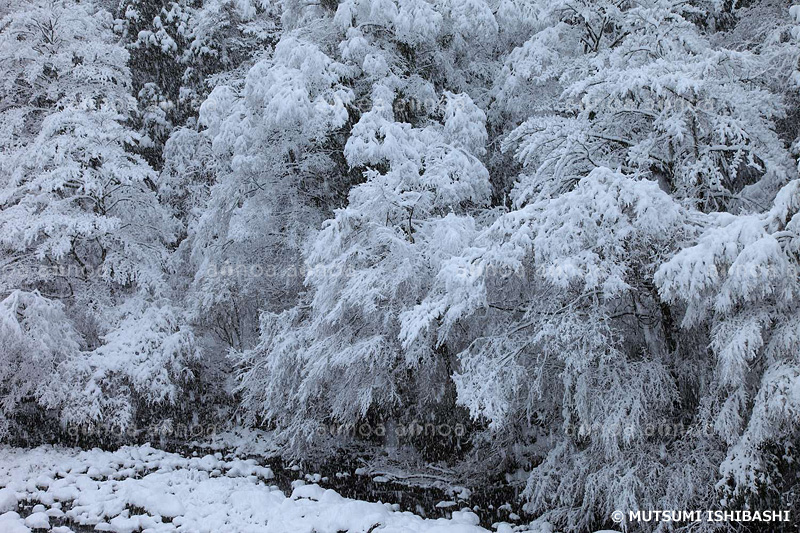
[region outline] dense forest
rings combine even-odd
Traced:
[[[86,447],[143,443],[141,427],[204,434],[242,428],[262,432],[283,458],[328,461],[348,456],[407,465],[445,464],[476,485],[498,478],[517,488],[526,511],[568,532],[602,528],[616,509],[800,509],[800,106],[800,6],[781,0],[97,0],[5,0],[0,3],[0,440],[18,447],[54,443]]]

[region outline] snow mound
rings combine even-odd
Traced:
[[[24,524],[22,520],[17,513],[12,511],[0,515],[0,530],[4,533],[30,533],[31,530],[26,526]]]
[[[18,501],[16,495],[14,491],[7,488],[3,488],[5,489],[0,489],[0,513],[5,513],[11,511],[15,511],[18,505]]]
[[[34,530],[49,530],[50,528],[49,517],[43,512],[35,512],[24,519],[24,525]]]

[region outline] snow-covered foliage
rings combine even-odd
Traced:
[[[487,5],[476,3],[477,19],[453,8],[420,2],[383,3],[354,1],[340,3],[332,20],[339,32],[318,42],[341,41],[331,52],[336,59],[302,58],[303,66],[323,62],[314,72],[332,70],[337,76],[311,86],[328,87],[333,81],[342,87],[318,103],[303,93],[278,93],[285,81],[273,82],[269,95],[278,94],[284,109],[274,100],[261,107],[280,116],[281,139],[290,141],[296,115],[305,128],[340,129],[340,164],[338,181],[331,179],[325,185],[341,189],[348,177],[354,182],[345,201],[334,198],[324,204],[329,210],[340,206],[303,250],[302,280],[309,291],[288,311],[266,309],[261,319],[261,343],[236,356],[242,368],[242,394],[253,420],[264,418],[278,424],[293,445],[326,434],[325,424],[348,426],[367,420],[422,419],[447,398],[453,357],[438,353],[432,344],[405,351],[399,341],[399,316],[423,298],[441,262],[461,250],[477,226],[471,215],[489,203],[492,188],[483,162],[488,138],[485,114],[467,93],[455,92],[462,80],[428,80],[429,66],[413,66],[410,74],[402,70],[416,63],[467,60],[457,55],[467,36],[482,33],[474,25],[488,16],[488,27],[497,29]],[[296,58],[307,45],[285,36],[276,48],[275,61],[283,59],[285,46]],[[433,45],[446,28],[453,39],[451,48],[439,54]],[[328,101],[333,102],[338,122],[315,126],[327,116]],[[313,121],[302,112],[309,103],[317,109]],[[280,247],[287,251],[285,236]],[[283,152],[273,148],[273,157]]]
[[[703,210],[721,210],[764,205],[787,180],[791,161],[775,131],[774,120],[783,114],[780,97],[751,82],[761,68],[761,58],[749,52],[715,49],[688,18],[698,13],[690,5],[654,0],[621,11],[613,3],[589,3],[577,14],[564,9],[553,10],[558,17],[550,27],[537,34],[507,61],[498,100],[505,106],[513,105],[520,77],[554,95],[548,112],[534,114],[505,140],[525,167],[526,175],[517,186],[517,198],[525,200],[562,193],[594,167],[604,166],[647,175],[675,197],[687,200]],[[574,16],[583,23],[574,25]]]
[[[706,393],[704,415],[720,439],[728,444],[727,457],[720,467],[721,485],[727,496],[760,503],[771,497],[781,498],[778,479],[796,445],[800,429],[800,309],[798,302],[800,275],[797,253],[800,245],[800,183],[795,179],[780,191],[771,209],[765,213],[734,217],[722,216],[700,237],[696,245],[683,249],[659,269],[655,279],[665,300],[686,302],[682,325],[688,328],[703,324],[710,330],[710,348],[715,358],[712,385]]]
[[[63,305],[59,302],[46,299],[37,293],[15,290],[0,303],[0,340],[3,346],[0,369],[0,438],[7,436],[9,420],[22,401],[33,398],[47,403],[52,400],[52,383],[58,380],[57,374],[59,365],[65,361],[75,358],[80,348],[80,339],[64,312]]]
[[[0,7],[0,438],[13,438],[37,408],[67,425],[132,427],[152,414],[167,423],[196,420],[210,402],[226,420],[269,430],[287,455],[330,454],[362,445],[387,447],[389,460],[412,456],[451,460],[488,477],[505,473],[527,501],[527,510],[569,531],[607,526],[612,510],[782,508],[800,505],[795,463],[800,432],[800,214],[800,97],[800,7],[784,1],[559,0],[123,0],[112,15],[98,2],[15,0]],[[417,423],[448,430],[421,438],[406,430]]]
[[[140,150],[155,167],[160,167],[166,155],[161,152],[173,129],[195,120],[198,107],[217,82],[217,75],[225,76],[254,60],[254,56],[266,48],[274,37],[276,14],[268,2],[244,0],[220,0],[201,2],[189,0],[170,1],[162,0],[122,0],[117,6],[119,18],[117,22],[122,31],[124,43],[131,56],[133,91],[137,98],[138,112],[135,118],[145,138]]]
[[[631,474],[621,486],[619,478],[628,470],[640,470],[644,476],[658,468],[660,459],[644,429],[671,419],[677,391],[670,374],[671,343],[651,277],[661,260],[696,231],[686,210],[650,180],[633,178],[599,167],[580,180],[572,190],[558,197],[533,203],[501,216],[475,239],[474,244],[441,268],[435,288],[423,302],[404,316],[403,339],[409,348],[422,336],[433,336],[438,344],[460,349],[461,370],[454,375],[459,400],[474,416],[488,419],[491,430],[558,442],[531,475],[527,491],[532,500],[530,509],[538,513],[555,508],[574,525],[586,527],[592,519],[582,507],[598,508],[608,513],[621,506],[620,497],[637,498],[645,480]],[[553,483],[570,487],[566,490],[555,490]]]
[[[322,222],[320,208],[330,202],[329,196],[337,190],[337,161],[328,145],[337,142],[332,137],[349,119],[347,107],[353,97],[351,91],[340,83],[347,70],[312,43],[288,34],[278,44],[272,58],[259,61],[249,71],[240,86],[221,85],[215,88],[201,107],[199,119],[205,128],[200,136],[182,129],[174,137],[176,150],[191,149],[186,160],[190,165],[198,146],[202,147],[206,166],[216,170],[202,213],[190,222],[183,251],[194,264],[192,290],[187,300],[190,312],[210,327],[226,345],[239,349],[252,346],[256,332],[258,310],[290,304],[302,281],[299,253],[306,234]],[[181,179],[195,181],[190,173]]]
[[[486,137],[483,114],[467,96],[447,93],[443,124],[432,123],[420,128],[398,122],[387,103],[394,95],[387,86],[377,85],[374,108],[361,116],[343,150],[351,167],[365,168],[365,182],[351,189],[347,208],[338,210],[317,235],[305,255],[309,296],[283,315],[265,315],[262,320],[263,342],[252,352],[244,353],[246,404],[257,413],[276,419],[289,418],[287,423],[305,433],[320,431],[314,423],[356,424],[376,408],[383,418],[408,409],[408,416],[423,411],[427,404],[441,401],[450,370],[449,360],[436,353],[433,345],[422,345],[403,351],[398,339],[400,315],[424,296],[439,264],[462,249],[475,230],[475,221],[464,214],[488,201],[490,190],[487,171],[471,149],[482,154]],[[269,392],[281,390],[295,400],[288,404],[280,396]]]
[[[103,336],[103,344],[94,350],[66,360],[60,370],[60,383],[53,385],[62,408],[61,422],[71,426],[90,426],[101,421],[107,426],[126,431],[133,426],[138,409],[143,409],[142,404],[174,403],[180,395],[180,387],[193,377],[189,366],[198,356],[193,334],[182,319],[180,312],[165,302],[143,304],[134,301],[131,309],[123,309],[124,315],[115,328]]]
[[[131,96],[127,52],[116,43],[109,13],[86,3],[36,2],[7,16],[0,27],[0,47],[2,54],[3,137],[0,176],[3,188],[0,204],[0,243],[2,247],[5,336],[14,348],[7,351],[11,360],[17,360],[21,371],[11,381],[23,379],[31,366],[41,375],[24,388],[9,384],[7,410],[20,400],[35,398],[44,406],[59,409],[63,421],[76,421],[84,415],[97,419],[112,413],[81,410],[72,395],[89,384],[77,377],[67,378],[60,373],[86,356],[105,358],[104,343],[128,336],[123,307],[147,320],[150,302],[169,293],[165,270],[169,245],[175,241],[179,225],[159,200],[155,190],[156,174],[142,158],[131,151],[141,137],[126,124],[137,103]],[[134,375],[162,365],[153,352],[169,350],[158,342],[142,346],[137,359],[126,359],[122,373]],[[105,391],[107,403],[126,404],[125,410],[134,410],[136,402],[117,387]],[[141,381],[130,389],[138,394],[143,388],[168,386],[163,380]]]

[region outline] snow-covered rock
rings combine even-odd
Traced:
[[[17,513],[12,511],[0,515],[0,530],[4,533],[30,533],[31,530],[26,526],[24,524],[22,520]]]
[[[35,530],[49,530],[50,528],[49,517],[43,512],[35,512],[25,518],[24,523],[28,528]]]
[[[8,488],[0,489],[0,513],[5,513],[11,511],[15,511],[18,505],[18,501],[16,495],[14,491]]]
[[[480,523],[480,519],[478,515],[468,509],[464,509],[461,511],[454,511],[452,514],[452,518],[453,522],[464,523],[472,525],[477,525]]]
[[[293,491],[291,497],[294,500],[303,498],[320,501],[326,490],[316,485],[299,485]]]
[[[166,492],[154,492],[150,490],[135,489],[128,494],[127,501],[130,505],[144,509],[154,515],[171,518],[184,514],[185,508],[179,499],[173,494]]]

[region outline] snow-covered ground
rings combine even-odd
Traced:
[[[427,519],[408,512],[401,512],[396,504],[367,502],[344,498],[334,491],[312,484],[294,483],[292,492],[288,496],[275,485],[273,472],[251,460],[223,460],[219,454],[200,457],[186,457],[145,446],[122,448],[114,452],[53,447],[29,449],[0,447],[0,533],[26,533],[35,529],[61,533],[96,530],[120,533],[144,532],[239,533],[249,532],[334,533],[340,532],[425,533],[479,533],[488,531],[479,526],[479,516],[468,510],[454,511],[451,518]],[[513,526],[504,523],[494,525],[497,532],[526,531],[551,532],[549,525]]]

